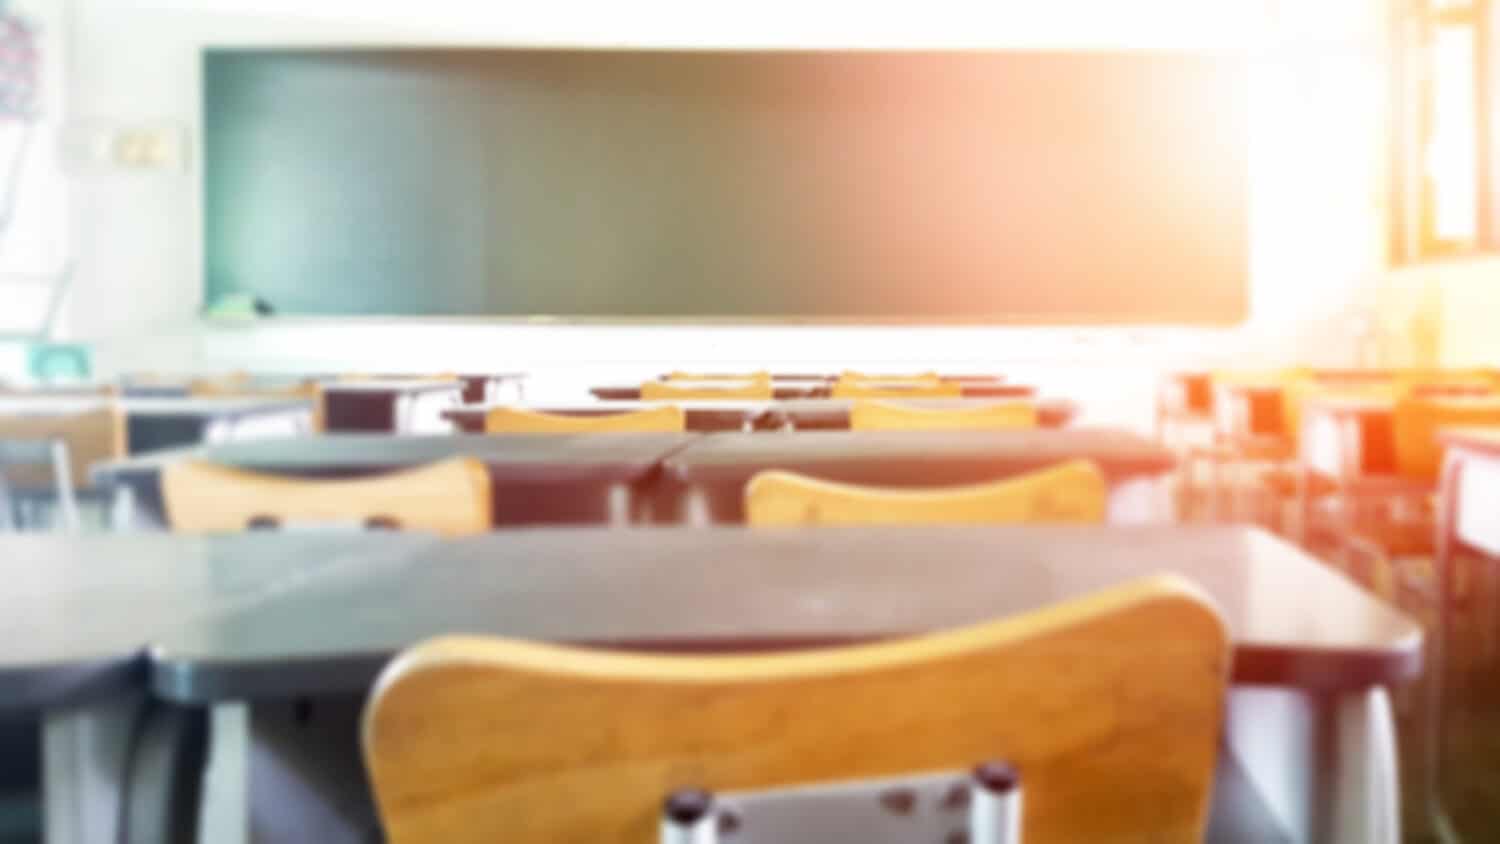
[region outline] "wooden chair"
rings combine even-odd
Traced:
[[[911,374],[872,374],[849,370],[844,370],[838,377],[837,381],[860,383],[918,382],[939,383],[943,380],[939,374],[933,371]]]
[[[957,430],[999,430],[1033,428],[1037,427],[1037,412],[1034,403],[1023,401],[1000,402],[959,408],[925,408],[879,401],[856,400],[850,412],[850,430],[901,430],[924,431]]]
[[[752,526],[907,524],[1087,523],[1100,524],[1106,519],[1108,487],[1097,466],[1086,460],[1073,460],[1043,470],[987,484],[938,488],[871,487],[829,482],[780,470],[757,473],[746,486],[745,505],[747,521]]]
[[[44,411],[0,415],[0,502],[9,511],[13,492],[51,491],[46,506],[55,506],[59,525],[68,530],[79,529],[81,521],[76,491],[91,486],[90,469],[93,463],[125,457],[128,450],[127,419],[118,403],[110,399],[94,409],[57,413]],[[0,527],[11,522],[9,513],[0,514]],[[22,512],[23,527],[29,521]]]
[[[113,384],[98,384],[94,383],[68,384],[19,385],[0,381],[0,397],[53,398],[117,398],[120,394],[120,386]]]
[[[486,411],[484,429],[489,434],[515,433],[589,433],[612,432],[682,432],[686,430],[686,415],[681,407],[674,405],[662,405],[642,410],[602,415],[569,415],[545,413],[518,408],[498,407]]]
[[[663,376],[663,380],[669,382],[685,381],[690,382],[703,382],[726,381],[737,382],[741,381],[760,382],[770,382],[772,377],[770,372],[762,370],[750,373],[741,374],[731,373],[692,373],[681,371],[674,371]]]
[[[168,465],[161,474],[161,488],[168,521],[174,531],[194,533],[239,531],[265,523],[280,525],[290,522],[354,522],[457,535],[487,532],[492,523],[490,478],[482,463],[472,459],[456,458],[409,470],[377,476],[333,480],[282,477],[236,469],[200,461],[186,461]]]
[[[1500,427],[1500,397],[1423,397],[1409,396],[1398,401],[1393,412],[1393,429],[1397,472],[1405,479],[1435,484],[1440,471],[1443,451],[1436,437],[1440,429],[1450,427]]]
[[[640,390],[641,399],[647,401],[700,400],[772,400],[774,392],[772,382],[766,381],[723,381],[722,385],[706,386],[702,385],[684,386],[669,382],[649,381],[642,383]]]
[[[962,384],[955,382],[931,381],[854,381],[842,380],[833,384],[830,390],[831,397],[846,399],[950,398],[960,398],[963,394]]]
[[[1027,844],[1071,842],[1198,842],[1204,833],[1230,659],[1226,628],[1214,607],[1184,580],[1165,576],[1138,581],[1026,615],[907,639],[821,650],[745,655],[650,655],[471,637],[440,638],[409,649],[385,669],[365,713],[362,745],[385,832],[392,844],[655,842],[659,809],[668,792],[690,786],[722,792],[834,780],[878,778],[967,766],[975,758],[1002,757],[1016,764],[1027,782],[1022,835]]]
[[[127,418],[120,405],[113,401],[102,401],[96,409],[63,413],[35,412],[0,414],[0,440],[58,440],[67,446],[70,481],[74,487],[90,486],[90,467],[97,462],[122,458],[128,454]],[[49,470],[39,467],[16,467],[6,470],[6,477],[13,486],[42,488],[52,485],[54,481]]]
[[[1433,554],[1437,527],[1437,487],[1444,451],[1436,436],[1441,429],[1456,427],[1500,427],[1500,397],[1479,395],[1461,397],[1411,394],[1395,402],[1392,421],[1396,476],[1369,484],[1373,488],[1348,490],[1345,506],[1353,509],[1345,521],[1344,553],[1355,577],[1366,580],[1374,591],[1391,600],[1403,601],[1414,614],[1423,615],[1435,599],[1435,581],[1428,561]]]

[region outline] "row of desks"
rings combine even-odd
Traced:
[[[996,400],[1034,398],[1036,391],[1034,386],[1010,383],[981,376],[973,378],[949,378],[944,380],[959,382],[963,398]],[[834,379],[812,376],[795,377],[773,377],[771,384],[773,399],[787,400],[829,398]],[[641,400],[640,384],[595,385],[590,391],[596,398],[612,402]],[[714,382],[690,382],[694,385],[712,389]]]
[[[1113,430],[1083,429],[978,432],[864,432],[836,431],[690,434],[448,435],[401,437],[355,434],[224,443],[164,451],[95,467],[97,484],[125,495],[143,522],[161,522],[159,476],[164,465],[186,459],[201,459],[240,468],[290,475],[347,477],[393,471],[462,455],[486,465],[493,483],[496,525],[648,521],[696,524],[743,521],[742,495],[745,485],[758,471],[781,469],[849,483],[901,486],[957,485],[992,481],[1079,457],[1095,461],[1112,484],[1112,515],[1137,521],[1161,515],[1159,477],[1175,468],[1175,457],[1161,446],[1136,435]]]
[[[670,402],[684,409],[688,431],[780,430],[847,430],[850,426],[850,411],[854,404],[852,399],[816,399],[740,400],[691,400]],[[491,403],[462,406],[450,409],[443,414],[459,431],[483,432],[485,414],[494,407],[517,407],[538,412],[568,415],[601,415],[649,409],[663,403],[634,400],[619,400],[589,404],[570,402]],[[1039,427],[1064,428],[1077,416],[1078,407],[1068,400],[1043,398],[1036,401]],[[987,404],[992,400],[958,399],[902,399],[900,404],[929,409],[958,409]]]
[[[197,398],[129,397],[117,401],[125,417],[129,453],[140,453],[157,449],[207,442],[220,442],[236,439],[294,435],[309,432],[312,422],[312,406],[308,400],[264,398]],[[108,406],[111,400],[101,397],[20,397],[0,396],[0,417],[40,412],[55,415],[82,413]]]
[[[1369,752],[1361,727],[1374,689],[1409,680],[1421,670],[1421,628],[1286,543],[1254,530],[1231,527],[1080,528],[1034,527],[775,530],[538,529],[447,541],[416,535],[252,534],[211,538],[143,534],[89,537],[19,537],[0,539],[0,573],[11,586],[0,599],[0,703],[48,712],[49,736],[65,735],[95,777],[113,773],[120,800],[139,800],[151,790],[134,780],[161,751],[159,722],[212,712],[210,768],[200,817],[220,824],[206,840],[243,841],[247,774],[225,768],[250,765],[243,714],[246,703],[363,694],[391,654],[424,638],[449,633],[485,634],[630,649],[712,651],[809,647],[915,634],[1032,610],[1149,574],[1174,571],[1198,584],[1223,612],[1235,647],[1226,754],[1242,769],[1277,836],[1252,840],[1308,840],[1334,807],[1319,804],[1320,783],[1346,776],[1350,755]],[[1271,731],[1297,746],[1272,762],[1267,727],[1289,711],[1305,713]],[[64,812],[47,819],[76,831],[98,831],[109,817],[75,818]],[[76,741],[96,743],[111,721],[129,733],[81,755]],[[145,694],[168,705],[143,718],[139,704]]]

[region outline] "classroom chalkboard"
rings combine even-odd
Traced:
[[[1243,58],[1180,51],[712,51],[532,49],[208,49],[203,60],[205,303],[236,295],[258,297],[281,314],[918,322],[1229,323],[1244,318],[1248,296],[1248,95]]]

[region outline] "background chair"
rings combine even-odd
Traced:
[[[685,381],[690,382],[737,381],[770,382],[772,377],[770,372],[762,370],[756,372],[740,374],[732,373],[692,373],[681,371],[674,371],[663,376],[663,380],[669,382]]]
[[[485,415],[485,432],[493,434],[504,433],[591,433],[614,432],[682,432],[686,430],[686,415],[680,406],[663,405],[644,410],[588,416],[543,413],[519,408],[499,407],[488,410]]]
[[[943,380],[938,373],[931,371],[912,374],[874,374],[864,373],[852,370],[844,370],[838,377],[839,381],[855,383],[904,382],[918,382],[939,383]]]
[[[179,462],[165,467],[160,478],[167,520],[174,531],[194,533],[242,531],[248,528],[296,523],[350,523],[430,531],[449,536],[487,532],[492,524],[491,485],[488,473],[479,461],[459,457],[416,469],[370,477],[333,480],[282,477],[240,470],[199,461]]]
[[[669,793],[685,787],[730,791],[961,768],[988,756],[1013,760],[1025,778],[1024,840],[1029,843],[1120,841],[1197,842],[1203,838],[1230,657],[1227,634],[1217,611],[1184,581],[1162,576],[1026,615],[906,640],[794,653],[713,656],[647,655],[480,638],[441,638],[406,651],[384,671],[366,711],[363,733],[365,757],[385,831],[392,844],[654,841],[661,804]]]
[[[673,383],[654,381],[643,382],[640,388],[640,398],[647,401],[696,400],[772,400],[774,391],[772,383],[768,380],[758,381],[723,381],[710,386],[701,385],[683,386]]]
[[[115,401],[106,401],[94,410],[60,413],[48,412],[44,403],[34,412],[0,414],[0,494],[11,511],[18,511],[20,526],[27,527],[46,522],[39,513],[55,505],[64,527],[77,530],[81,523],[76,493],[91,486],[90,467],[95,462],[123,458],[127,453],[127,430],[125,414]]]
[[[834,398],[853,399],[946,398],[960,398],[963,394],[962,384],[956,382],[930,381],[856,381],[842,380],[831,385],[830,395]]]
[[[1406,599],[1407,607],[1424,615],[1436,599],[1434,578],[1430,566],[1436,532],[1436,486],[1444,453],[1437,434],[1445,427],[1500,427],[1500,397],[1411,395],[1396,402],[1392,421],[1396,471],[1395,477],[1347,490],[1344,505],[1350,511],[1344,523],[1345,540],[1356,573],[1387,598]]]
[[[761,472],[752,478],[746,487],[745,504],[747,523],[756,526],[889,524],[1103,523],[1107,516],[1108,487],[1099,469],[1088,460],[1068,461],[1051,468],[987,484],[941,488],[907,488],[873,487],[836,483],[780,471]]]
[[[1035,428],[1037,424],[1037,410],[1032,402],[1004,402],[966,407],[944,408],[926,408],[880,401],[861,400],[855,402],[850,411],[850,430],[911,430],[915,431],[956,430],[997,430]]]

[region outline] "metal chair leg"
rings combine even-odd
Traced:
[[[81,528],[81,521],[73,485],[71,464],[67,444],[61,440],[54,440],[50,447],[52,467],[57,495],[58,515],[66,532],[78,532]]]

